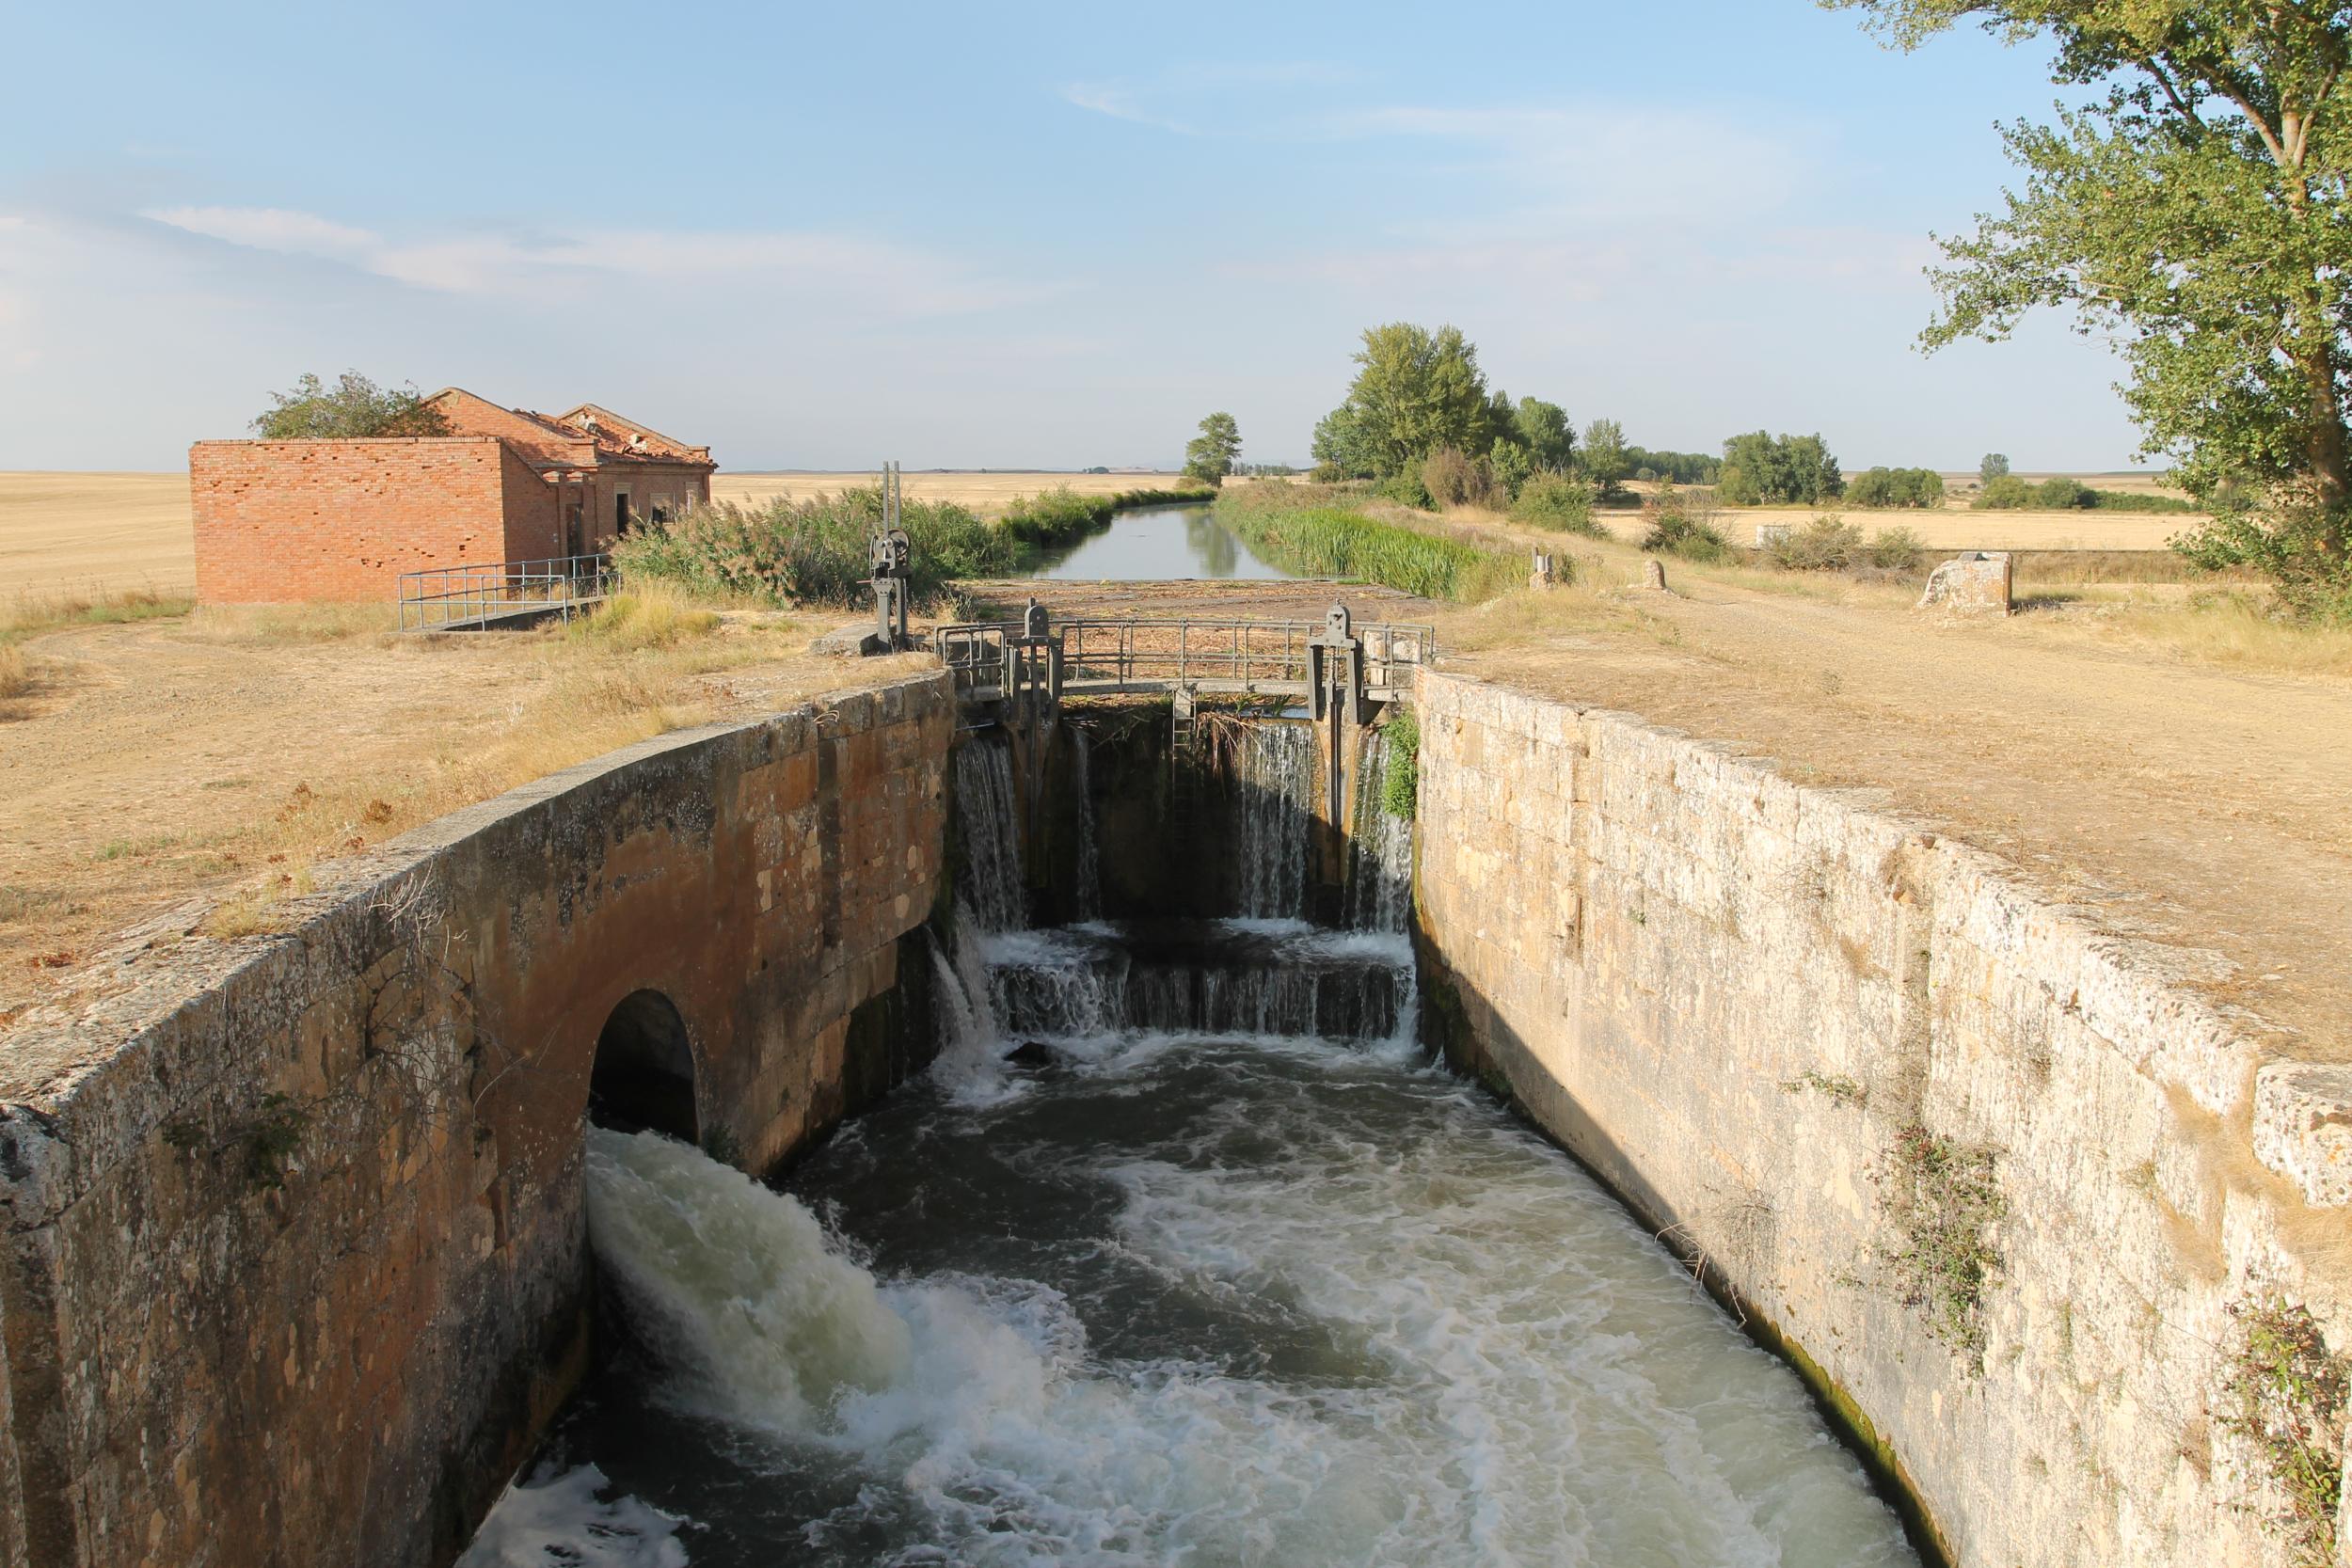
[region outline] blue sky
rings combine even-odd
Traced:
[[[2048,107],[2043,54],[1962,33],[1905,57],[1804,0],[1549,5],[1229,7],[276,6],[6,8],[13,82],[0,107],[0,467],[171,467],[195,437],[238,435],[272,388],[346,368],[546,409],[591,399],[715,449],[723,467],[1068,467],[1168,462],[1203,412],[1232,410],[1251,458],[1303,459],[1313,421],[1342,395],[1359,330],[1395,318],[1463,326],[1496,385],[1622,420],[1639,444],[1708,451],[1740,429],[1822,431],[1851,469],[1876,463],[1963,466],[2002,449],[2022,467],[2120,467],[2136,449],[2108,351],[2047,317],[2009,344],[1919,356],[1930,231],[1963,229],[2008,177],[1992,123]]]

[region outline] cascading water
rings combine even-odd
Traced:
[[[1387,809],[1386,780],[1392,753],[1391,741],[1384,730],[1374,729],[1363,738],[1355,798],[1345,896],[1346,925],[1357,930],[1405,932],[1410,922],[1412,894],[1412,821]]]
[[[1379,812],[1379,741],[1363,755],[1343,931],[1304,922],[1312,735],[1272,724],[1245,776],[1281,784],[1233,802],[1247,831],[1292,816],[1295,859],[1224,920],[1026,927],[1010,754],[983,739],[956,760],[962,896],[954,941],[933,953],[945,1049],[934,1073],[840,1132],[795,1168],[789,1194],[762,1186],[675,1141],[590,1130],[586,1171],[591,1241],[628,1330],[620,1352],[564,1416],[530,1480],[508,1492],[462,1568],[767,1568],[773,1563],[926,1565],[1591,1565],[1595,1568],[1917,1568],[1899,1527],[1784,1367],[1755,1349],[1602,1190],[1481,1095],[1424,1064],[1412,1037],[1409,823]],[[1022,1037],[1053,1042],[1045,1066],[1009,1067],[1001,1053]]]
[[[1009,745],[986,739],[976,739],[954,750],[957,826],[962,853],[962,900],[984,930],[993,932],[1020,929],[1028,926],[1028,898],[1021,847],[1021,802]]]
[[[1094,920],[1101,916],[1101,879],[1095,807],[1092,794],[1091,738],[1086,727],[1074,726],[1070,730],[1073,791],[1076,808],[1076,885],[1073,890],[1073,907],[1080,920]]]
[[[1234,772],[1238,791],[1239,846],[1244,879],[1242,916],[1257,919],[1295,919],[1305,916],[1308,886],[1307,872],[1315,770],[1315,729],[1310,724],[1283,721],[1263,721],[1243,725]]]

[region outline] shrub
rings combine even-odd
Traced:
[[[1489,503],[1503,507],[1516,499],[1527,482],[1536,472],[1536,460],[1529,447],[1516,440],[1497,438],[1486,460],[1499,494]]]
[[[1594,517],[1595,489],[1590,483],[1565,473],[1553,471],[1534,474],[1525,482],[1508,514],[1514,520],[1541,528],[1605,538],[1607,531]]]
[[[1802,528],[1791,530],[1764,547],[1765,556],[1772,564],[1782,569],[1804,571],[1845,570],[1866,558],[1863,530],[1835,515],[1820,515]]]
[[[1430,500],[1438,507],[1489,506],[1495,501],[1496,483],[1487,458],[1471,457],[1454,447],[1443,447],[1431,453],[1421,465],[1421,483]]]
[[[1435,502],[1420,476],[1415,474],[1397,474],[1381,479],[1374,484],[1374,493],[1381,498],[1421,510],[1436,510]]]
[[[1926,550],[1925,541],[1917,532],[1907,527],[1897,526],[1881,530],[1874,533],[1867,547],[1868,564],[1881,569],[1907,572],[1915,571],[1921,563]]]
[[[1683,559],[1704,562],[1732,560],[1736,553],[1719,523],[1712,492],[1697,489],[1679,491],[1667,486],[1645,501],[1642,515],[1646,525],[1643,549],[1674,554]]]
[[[636,528],[614,546],[613,561],[627,581],[666,579],[702,596],[744,596],[771,603],[854,604],[863,601],[869,566],[869,541],[882,515],[881,491],[864,487],[799,501],[780,499],[755,509],[731,504],[696,508],[666,522],[651,522]],[[985,523],[965,508],[950,503],[909,500],[902,506],[901,522],[911,538],[914,591],[928,596],[956,579],[1007,575],[1019,563],[1018,539],[1012,531]]]
[[[2026,508],[2038,502],[2038,489],[2016,476],[2004,473],[1987,482],[1972,504],[1974,510],[2006,510]]]
[[[1946,491],[1941,474],[1930,468],[1892,468],[1881,467],[1869,469],[1848,482],[1844,498],[1849,505],[1868,508],[1912,507],[1918,508],[1940,506]]]
[[[2084,508],[2097,505],[2097,494],[2071,477],[2058,476],[2043,482],[2038,488],[2036,499],[2042,507],[2054,510]]]

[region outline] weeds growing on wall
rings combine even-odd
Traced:
[[[1897,1280],[1904,1305],[1924,1308],[1934,1335],[1977,1359],[1986,1343],[1981,1312],[1984,1295],[2000,1273],[2003,1259],[1989,1232],[2009,1210],[1996,1178],[1994,1149],[1937,1135],[1915,1121],[1899,1131],[1884,1180],[1903,1233],[1902,1245],[1883,1252],[1883,1259]]]
[[[2231,1366],[2223,1426],[2254,1444],[2284,1503],[2267,1518],[2270,1528],[2288,1544],[2296,1568],[2332,1568],[2337,1561],[2335,1522],[2341,1499],[2344,1429],[2349,1377],[2346,1358],[2330,1352],[2315,1321],[2304,1307],[2275,1297],[2230,1306],[2240,1337]]]
[[[1391,816],[1410,821],[1417,814],[1419,731],[1417,718],[1409,707],[1398,707],[1386,721],[1379,732],[1388,739],[1381,788],[1381,805]]]
[[[1262,560],[1302,577],[1363,579],[1423,597],[1469,603],[1482,602],[1516,586],[1525,568],[1520,556],[1365,515],[1343,501],[1297,504],[1281,496],[1255,494],[1289,487],[1253,485],[1228,487],[1217,502],[1218,518]]]

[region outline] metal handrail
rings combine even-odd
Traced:
[[[400,630],[478,629],[512,617],[561,614],[566,621],[612,594],[616,578],[609,554],[598,554],[425,569],[403,574],[398,578],[398,623]]]
[[[1325,628],[1321,622],[1211,618],[1078,618],[1051,622],[1049,635],[1060,651],[1062,683],[1097,689],[1147,685],[1154,689],[1210,681],[1241,686],[1303,688],[1309,678],[1309,641]],[[1023,640],[1024,623],[1014,620],[950,624],[934,629],[932,647],[961,689],[995,685],[1009,645]],[[1438,648],[1434,627],[1426,624],[1375,624],[1354,627],[1365,649],[1365,685],[1375,690],[1407,687],[1413,668],[1434,661]]]

